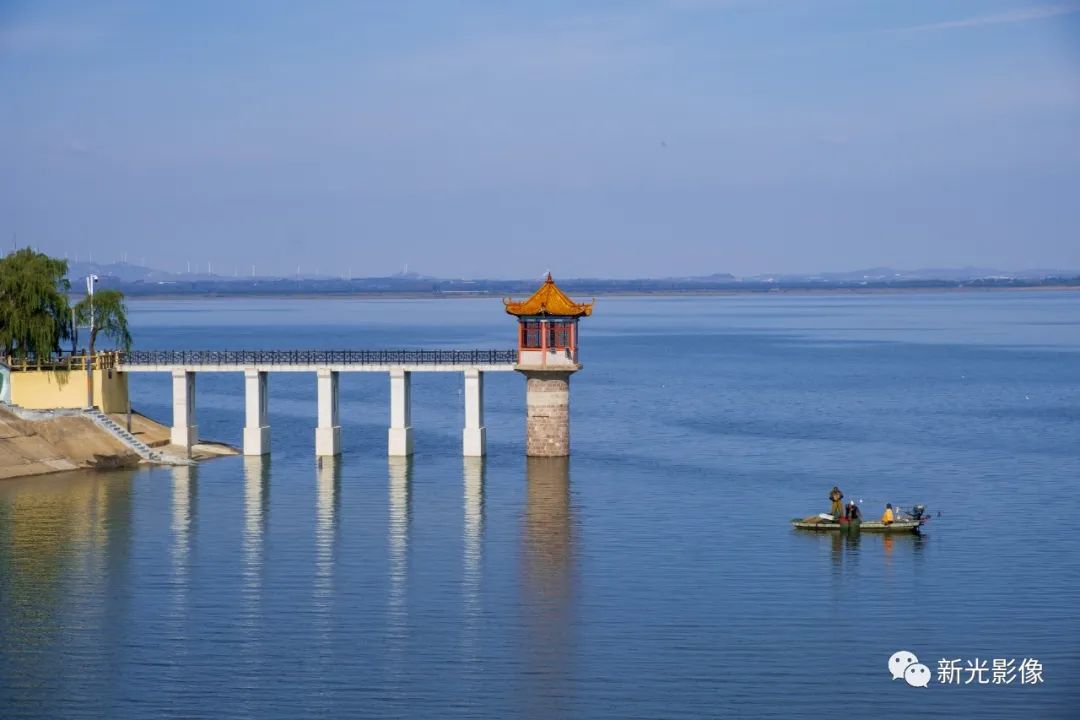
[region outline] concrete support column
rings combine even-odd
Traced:
[[[541,370],[522,370],[527,382],[526,395],[527,414],[526,437],[526,455],[532,457],[559,457],[568,456],[570,452],[569,417],[569,379],[573,371]]]
[[[328,369],[318,369],[317,374],[318,420],[315,440],[316,456],[321,457],[335,456],[340,454],[339,395],[339,373]]]
[[[483,417],[483,373],[475,369],[468,369],[464,373],[465,424],[463,432],[463,455],[467,457],[480,457],[486,454],[486,430]]]
[[[399,368],[390,370],[391,395],[390,400],[391,419],[388,442],[388,456],[409,456],[413,454],[413,443],[411,423],[411,373]]]
[[[190,457],[191,447],[198,442],[198,430],[195,419],[195,372],[181,370],[174,370],[172,374],[173,382],[173,424],[171,430],[170,443],[184,448]]]
[[[243,436],[243,455],[248,456],[262,456],[270,453],[270,430],[268,422],[268,373],[247,368],[244,372],[245,384],[245,424]]]

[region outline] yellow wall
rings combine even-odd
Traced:
[[[10,375],[12,404],[31,409],[78,408],[86,407],[87,395],[86,370],[66,371],[40,370],[13,370]],[[108,413],[127,412],[128,396],[127,374],[111,370],[96,370],[93,375],[95,388],[94,395],[95,406]]]

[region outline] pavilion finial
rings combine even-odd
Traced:
[[[550,270],[546,272],[546,283],[553,283],[553,279]]]

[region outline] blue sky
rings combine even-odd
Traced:
[[[313,272],[373,275],[409,269],[442,276],[531,278],[550,268],[562,276],[638,276],[838,270],[869,266],[1080,267],[1080,1],[957,0],[665,0],[505,2],[286,2],[79,2],[0,0],[0,241],[108,262],[122,256],[174,271],[211,264],[215,272]]]

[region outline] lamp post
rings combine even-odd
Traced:
[[[90,322],[89,329],[91,340],[93,337],[95,318],[94,307],[93,302],[95,285],[99,278],[96,274],[91,274],[86,277],[86,283],[87,291],[90,303]],[[87,353],[87,386],[88,408],[93,410],[94,404],[93,381],[93,359],[88,346]]]

